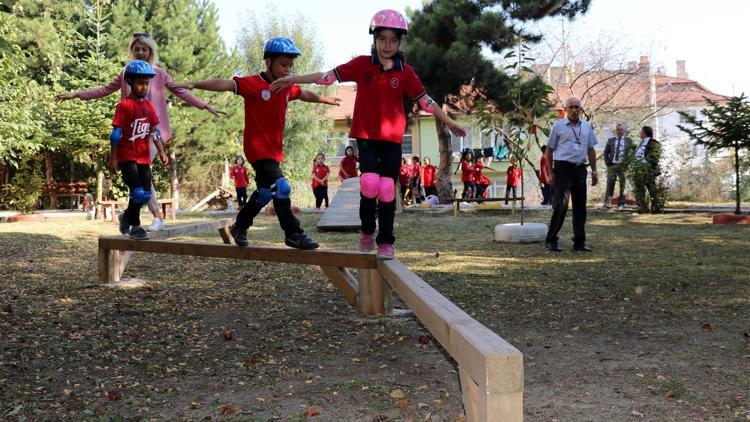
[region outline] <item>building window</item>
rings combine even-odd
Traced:
[[[411,155],[412,153],[412,134],[411,130],[407,130],[404,134],[402,140],[402,154],[407,155]]]
[[[343,157],[345,154],[345,150],[347,146],[352,146],[357,154],[357,150],[356,141],[348,138],[348,134],[345,132],[340,132],[329,135],[326,139],[326,143],[327,147],[325,152],[330,156],[335,157]]]

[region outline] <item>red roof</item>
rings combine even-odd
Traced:
[[[356,94],[356,84],[340,84],[336,86],[336,92],[332,95],[341,99],[341,105],[337,107],[326,107],[326,116],[328,119],[339,120],[344,120],[351,119],[353,113]]]

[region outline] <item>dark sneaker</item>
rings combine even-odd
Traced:
[[[545,242],[545,245],[548,250],[552,252],[561,252],[561,250],[559,246],[558,241],[554,240],[553,241],[549,241]]]
[[[149,238],[147,233],[145,229],[144,229],[140,226],[134,226],[130,228],[129,234],[128,234],[130,238],[138,240],[146,240]]]
[[[230,232],[235,242],[238,246],[245,247],[249,246],[249,243],[247,239],[247,229],[240,229],[235,227],[233,224],[230,228]]]
[[[122,235],[129,235],[130,231],[130,225],[126,218],[124,213],[120,213],[119,216],[119,230]]]
[[[311,250],[319,248],[319,244],[310,238],[304,233],[295,233],[285,238],[285,244],[290,247],[298,249],[307,250]]]
[[[582,243],[578,243],[574,244],[573,249],[576,251],[588,252],[592,252],[592,248],[587,244],[584,242],[580,242]]]

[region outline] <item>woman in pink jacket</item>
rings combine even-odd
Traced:
[[[135,33],[129,45],[130,60],[143,60],[151,64],[156,73],[151,82],[147,98],[155,107],[159,122],[157,127],[165,144],[173,136],[167,111],[166,92],[167,89],[187,103],[200,109],[204,109],[215,115],[223,112],[205,103],[183,88],[175,87],[172,79],[165,70],[155,65],[158,61],[158,50],[154,41],[148,33]],[[84,100],[89,100],[104,97],[119,90],[122,98],[128,97],[129,91],[129,86],[124,80],[123,72],[120,72],[107,86],[69,93],[63,93],[56,96],[59,101],[77,98]],[[152,184],[152,196],[147,206],[154,216],[154,220],[149,229],[155,231],[163,229],[164,225],[154,189]],[[151,147],[152,160],[156,153],[156,149],[152,142]]]

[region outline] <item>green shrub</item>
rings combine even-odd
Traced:
[[[14,210],[25,214],[30,213],[38,209],[42,186],[44,182],[40,172],[39,166],[35,164],[34,159],[26,159],[20,165],[13,179],[10,183],[3,185],[0,191],[0,208],[5,209]]]

